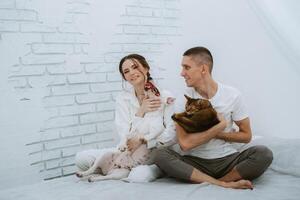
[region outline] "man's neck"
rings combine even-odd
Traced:
[[[198,86],[200,87],[195,87],[194,89],[203,97],[207,99],[211,99],[216,94],[218,89],[218,85],[217,82],[216,82],[212,79],[210,80],[208,80],[203,83]]]

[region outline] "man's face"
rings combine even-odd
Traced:
[[[203,66],[199,65],[191,56],[183,56],[182,62],[181,66],[182,65],[181,75],[185,80],[187,86],[190,87],[197,87],[201,82],[203,78],[203,73],[202,75],[203,70]]]

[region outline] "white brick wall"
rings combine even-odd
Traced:
[[[172,43],[172,38],[178,35],[179,0],[128,0],[120,15],[119,23],[115,24],[115,31],[109,48],[104,50],[104,54],[95,56],[95,52],[89,52],[89,46],[93,41],[89,41],[89,33],[83,30],[77,20],[84,20],[93,5],[93,1],[85,0],[73,0],[67,1],[64,22],[55,26],[46,24],[40,20],[41,11],[37,9],[29,9],[34,2],[23,0],[1,0],[0,5],[0,35],[3,40],[13,40],[18,37],[22,37],[26,42],[25,46],[28,51],[22,55],[15,55],[19,62],[11,66],[11,72],[8,76],[8,80],[17,93],[26,93],[27,89],[38,90],[45,90],[47,95],[41,97],[45,111],[48,115],[43,124],[38,125],[41,132],[31,134],[39,134],[38,140],[26,142],[31,151],[29,156],[33,166],[39,166],[45,180],[71,174],[75,172],[74,159],[75,153],[83,149],[108,147],[115,143],[113,131],[114,107],[115,96],[122,88],[122,80],[117,68],[120,58],[130,53],[140,53],[147,57],[151,65],[155,66],[154,60],[162,52],[164,47]],[[153,71],[159,71],[160,69],[153,67]]]

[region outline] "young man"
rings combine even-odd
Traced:
[[[246,143],[250,142],[252,136],[249,117],[242,99],[240,92],[234,88],[227,86],[215,81],[212,77],[213,62],[213,58],[209,50],[203,47],[195,47],[188,50],[183,54],[181,76],[185,79],[186,85],[189,87],[185,93],[193,98],[201,98],[208,99],[219,114],[220,123],[206,131],[192,134],[187,134],[183,128],[176,124],[176,132],[179,145],[182,151],[181,154],[169,149],[161,149],[158,154],[156,159],[156,163],[164,172],[170,176],[188,181],[199,183],[202,182],[203,173],[225,182],[244,180],[252,180],[260,176],[268,167],[271,164],[273,157],[271,150],[264,146],[254,146],[247,149],[240,153],[234,147],[232,143]],[[240,188],[252,188],[252,183],[248,181],[245,186]],[[234,128],[235,124],[238,130]]]

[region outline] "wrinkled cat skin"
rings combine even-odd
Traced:
[[[219,123],[220,121],[218,120],[217,113],[214,109],[209,101],[205,99],[194,99],[186,95],[183,96],[185,96],[187,100],[185,108],[185,112],[180,113],[176,113],[172,115],[172,119],[178,124],[188,133],[195,133],[204,131]]]

